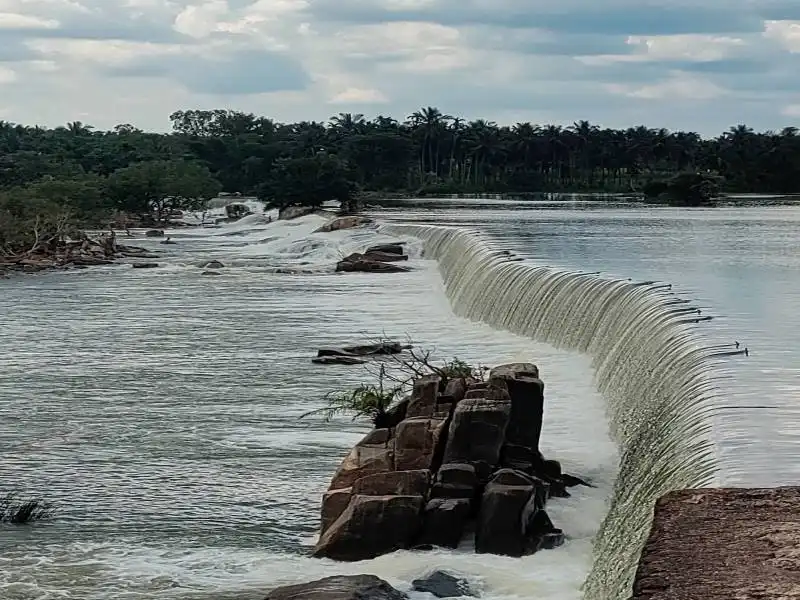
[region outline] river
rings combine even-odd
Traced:
[[[412,272],[398,275],[333,275],[331,266],[341,255],[390,238],[373,230],[311,234],[322,221],[311,216],[296,221],[265,224],[254,217],[217,230],[186,229],[171,234],[178,244],[164,247],[142,238],[130,242],[164,251],[160,269],[140,270],[123,265],[0,280],[0,309],[4,346],[0,375],[0,490],[46,497],[57,509],[53,520],[30,527],[0,527],[0,597],[12,599],[258,599],[273,586],[338,573],[374,572],[406,592],[412,579],[434,566],[450,567],[475,577],[489,600],[577,599],[591,562],[591,541],[603,518],[617,472],[617,454],[605,417],[605,402],[594,386],[590,358],[454,316],[435,262],[422,256],[421,243],[409,238]],[[339,460],[367,428],[361,423],[297,418],[322,404],[323,394],[364,380],[359,368],[312,366],[309,360],[318,347],[385,336],[406,337],[444,357],[486,363],[532,360],[540,365],[548,389],[543,451],[598,485],[548,505],[552,518],[571,537],[564,547],[520,560],[474,555],[465,550],[420,554],[402,552],[363,563],[344,565],[306,558],[318,524],[319,498]],[[798,431],[796,411],[800,289],[797,208],[679,211],[582,204],[540,205],[498,202],[488,206],[423,204],[380,213],[383,220],[450,223],[479,230],[501,247],[513,249],[535,263],[667,281],[718,318],[699,327],[715,342],[747,344],[750,356],[726,363],[726,406],[718,407],[714,430],[724,483],[761,485],[792,481],[791,449]],[[216,276],[204,276],[202,265],[213,258],[228,265]]]

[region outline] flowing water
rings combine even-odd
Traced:
[[[624,598],[653,497],[669,487],[709,483],[785,484],[796,468],[788,458],[797,430],[793,404],[798,348],[797,213],[789,209],[708,212],[610,209],[589,203],[548,208],[497,201],[485,206],[408,208],[380,215],[397,222],[379,229],[315,234],[319,216],[268,224],[259,214],[219,229],[187,229],[172,233],[176,246],[136,240],[164,252],[159,270],[138,270],[117,266],[0,280],[0,316],[5,351],[0,364],[0,491],[14,489],[48,498],[58,508],[54,519],[28,528],[0,527],[0,597],[20,599],[257,598],[273,586],[338,573],[376,573],[405,591],[413,578],[438,565],[476,576],[489,600],[534,598],[577,599],[584,595],[598,599]],[[322,394],[359,382],[367,375],[355,367],[316,367],[309,362],[317,347],[371,338],[407,336],[440,355],[488,364],[529,359],[538,363],[548,388],[543,451],[598,485],[576,489],[573,498],[552,501],[548,512],[570,537],[565,547],[517,560],[468,552],[397,553],[350,566],[306,558],[318,523],[319,498],[340,458],[367,428],[359,423],[297,419],[303,412],[322,405]],[[398,237],[409,242],[413,272],[393,275],[333,274],[331,265],[344,253]],[[692,323],[682,298],[722,316],[718,321]],[[751,356],[724,356],[735,338],[751,345]],[[215,258],[229,265],[216,276],[204,275],[202,265]],[[526,262],[512,262],[494,250],[511,248]],[[675,287],[633,285],[649,278],[672,282]],[[578,275],[565,269],[607,272],[617,276]],[[458,230],[429,227],[428,223],[456,225]]]

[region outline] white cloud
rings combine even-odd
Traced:
[[[800,21],[778,20],[764,21],[764,36],[777,42],[782,45],[785,49],[793,53],[800,53]]]
[[[10,83],[16,81],[17,76],[15,71],[7,67],[0,65],[0,84]]]
[[[59,21],[52,19],[46,19],[35,16],[10,12],[0,12],[0,30],[7,29],[56,29],[59,25]]]
[[[350,87],[334,95],[329,102],[332,104],[383,104],[388,102],[388,98],[378,90],[367,88],[358,88]]]
[[[648,100],[710,100],[725,94],[725,90],[719,86],[704,79],[680,73],[672,73],[669,79],[655,84],[640,86],[621,84],[611,84],[607,86],[610,92],[634,98]]]
[[[782,115],[783,114],[788,117],[796,118],[800,118],[800,104],[787,105],[782,111]]]
[[[229,8],[226,0],[210,0],[203,3],[186,6],[176,17],[173,26],[176,31],[195,38],[202,38],[207,36],[213,32],[218,30],[218,26],[222,18],[229,13]]]

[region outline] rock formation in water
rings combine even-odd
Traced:
[[[332,219],[317,229],[315,233],[336,231],[345,229],[349,229],[362,226],[373,222],[371,218],[355,215],[351,215],[347,216],[343,216]]]
[[[285,586],[277,588],[268,594],[265,600],[407,600],[406,595],[395,589],[385,581],[373,575],[356,575],[352,576],[334,576],[303,584]]]
[[[501,365],[491,370],[485,383],[469,379],[443,380],[438,374],[421,377],[414,384],[412,395],[395,408],[384,428],[375,429],[353,448],[337,470],[322,503],[321,534],[313,555],[347,561],[369,559],[395,550],[435,546],[456,548],[469,530],[475,532],[475,552],[520,556],[561,545],[565,534],[551,522],[544,507],[550,497],[569,495],[565,488],[580,480],[562,475],[558,462],[544,459],[538,448],[543,416],[544,386],[533,363]]]
[[[408,268],[392,263],[407,261],[408,257],[404,252],[403,245],[399,244],[386,244],[369,247],[362,253],[353,253],[338,262],[336,268],[336,272],[407,272]]]

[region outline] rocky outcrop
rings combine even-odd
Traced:
[[[585,483],[578,478],[562,475],[559,462],[542,458],[538,446],[542,420],[544,387],[533,364],[514,364],[493,368],[485,382],[463,379],[444,380],[440,375],[427,375],[416,380],[411,395],[389,411],[382,428],[374,429],[348,454],[333,477],[330,487],[323,500],[321,537],[314,551],[315,556],[346,560],[362,560],[401,548],[458,547],[468,530],[475,530],[475,552],[520,556],[563,544],[564,532],[553,524],[546,511],[546,502],[570,485]]]
[[[326,223],[317,229],[314,233],[324,233],[357,227],[371,223],[372,219],[366,217],[355,215],[351,215],[349,216],[337,217]]]
[[[356,575],[352,576],[334,576],[307,583],[280,587],[267,594],[265,600],[407,600],[406,596],[391,586],[385,581],[373,575]]]
[[[364,253],[354,253],[337,262],[336,272],[405,272],[410,269],[393,263],[408,260],[408,256],[404,254],[403,246],[399,244],[387,244],[368,247]]]

